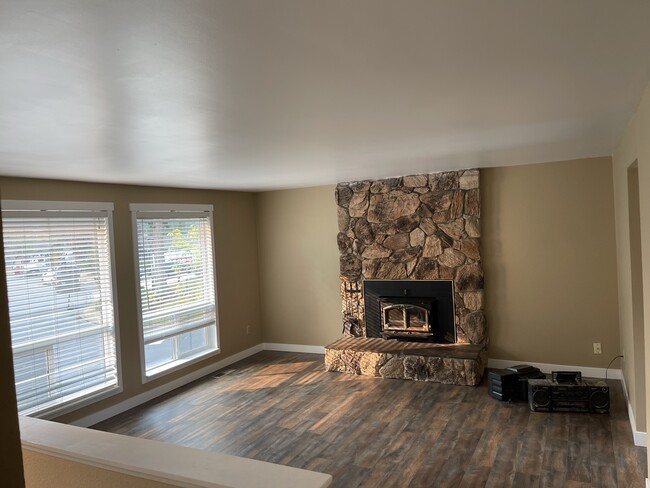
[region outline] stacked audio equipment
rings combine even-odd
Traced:
[[[552,372],[552,379],[532,379],[528,381],[528,398],[530,409],[536,412],[572,412],[595,413],[608,413],[610,405],[609,388],[606,382],[601,380],[582,379],[580,372]]]
[[[545,378],[545,375],[537,368],[527,365],[517,365],[505,369],[491,370],[488,374],[488,393],[493,397],[502,401],[528,401],[528,379]]]

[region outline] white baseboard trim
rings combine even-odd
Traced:
[[[325,354],[325,346],[309,345],[290,344],[274,343],[263,343],[262,345],[264,350],[276,351],[291,352],[304,353]]]
[[[636,428],[635,416],[629,399],[627,386],[625,380],[624,376],[622,376],[621,380],[626,402],[628,411],[628,415],[632,432],[634,442],[635,446],[647,447],[647,432],[638,431]],[[647,486],[650,488],[650,485]],[[647,485],[647,478],[646,483]]]
[[[209,365],[170,382],[127,399],[117,404],[72,422],[70,424],[82,427],[88,427],[126,411],[189,383],[259,352],[264,349],[263,344],[259,344]]]
[[[522,361],[518,361],[495,359],[489,358],[487,367],[501,369],[521,364],[526,364],[538,368],[545,373],[550,373],[553,371],[580,371],[584,377],[595,378],[605,378],[606,368],[600,368],[571,365],[563,365],[543,363],[537,363]],[[620,380],[622,377],[622,373],[620,369],[613,369],[609,368],[607,375],[608,379],[616,379]]]

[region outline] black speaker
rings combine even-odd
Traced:
[[[605,384],[602,385],[590,385],[589,404],[589,408],[590,412],[595,413],[609,413],[610,403],[609,387]]]
[[[519,385],[519,374],[505,370],[491,370],[488,374],[488,392],[490,396],[502,401],[509,401],[515,399],[518,393]]]
[[[550,384],[545,384],[543,380],[531,380],[528,382],[529,390],[528,398],[531,411],[537,411],[548,412],[552,410],[552,397]]]

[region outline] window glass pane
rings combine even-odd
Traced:
[[[173,339],[171,338],[166,339],[147,344],[145,346],[145,362],[147,370],[151,370],[174,360],[173,343]]]
[[[138,263],[141,297],[141,315],[146,371],[148,375],[155,367],[159,373],[163,365],[171,367],[189,358],[216,350],[216,316],[211,219],[208,213],[203,216],[180,217],[181,212],[168,212],[170,218],[162,217],[158,211],[153,217],[144,212],[136,212]],[[160,352],[163,346],[166,352]]]
[[[110,219],[107,212],[56,211],[25,212],[13,210],[3,212],[3,226],[10,320],[19,413],[24,414],[40,413],[117,386],[118,382],[110,248]]]
[[[208,345],[208,338],[207,329],[204,328],[185,333],[179,336],[179,350],[181,355],[186,355],[189,353],[203,349]]]

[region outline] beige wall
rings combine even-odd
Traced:
[[[583,366],[605,367],[619,351],[611,158],[594,159],[481,170],[483,239],[482,253],[486,278],[486,308],[491,358]],[[333,185],[306,189],[268,192],[259,195],[260,281],[265,342],[325,345],[340,336],[341,325],[338,268],[336,209]],[[592,342],[602,342],[603,355],[593,355]],[[313,280],[310,285],[304,286],[304,278]],[[304,317],[313,317],[306,324]]]
[[[619,351],[613,199],[610,157],[490,169],[481,171],[482,219],[482,250],[485,274],[486,311],[490,341],[489,354],[490,358],[580,366],[605,367]],[[602,355],[593,355],[593,342],[602,342]]]
[[[25,464],[25,479],[27,488],[116,488],[168,488],[176,485],[146,479],[88,465],[29,450],[24,448],[23,453]]]
[[[646,358],[650,349],[650,326],[638,316],[650,317],[650,256],[649,252],[650,240],[650,85],[648,85],[638,110],[628,126],[613,156],[613,170],[615,191],[616,225],[621,347],[624,356],[623,369],[631,405],[637,426],[637,430],[644,431],[647,424],[649,403],[647,396],[650,391],[647,382],[650,378],[650,369]],[[636,230],[629,223],[634,221],[634,207],[630,218],[630,204],[635,201],[634,187],[630,193],[629,185],[634,183],[634,177],[630,178],[635,166],[637,171],[640,229]],[[642,269],[640,283],[638,273],[639,265]],[[641,295],[639,287],[643,289]]]
[[[65,423],[73,421],[182,376],[262,342],[259,305],[259,288],[257,254],[257,234],[255,226],[255,195],[250,193],[177,189],[13,178],[0,178],[0,193],[4,199],[18,199],[114,202],[114,230],[117,296],[124,391],[120,394],[58,418]],[[217,275],[217,293],[219,308],[220,354],[149,382],[145,385],[141,384],[133,250],[129,203],[190,203],[214,205],[214,229]],[[246,325],[251,325],[250,335],[246,334]]]
[[[261,304],[265,342],[313,345],[325,345],[340,337],[342,328],[341,303],[339,292],[339,253],[336,241],[338,230],[333,185],[304,189],[268,192],[258,194],[258,219]]]

